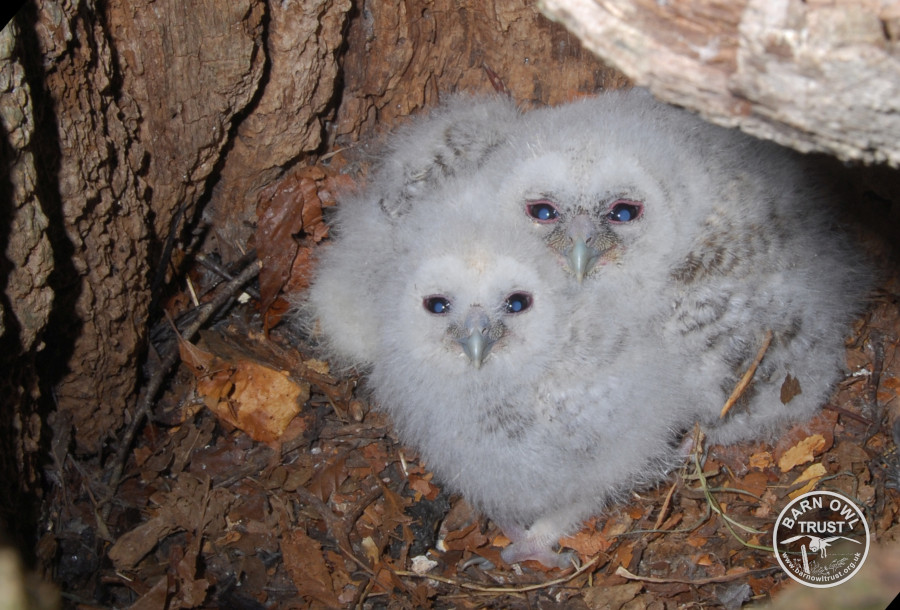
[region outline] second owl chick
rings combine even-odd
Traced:
[[[487,196],[512,223],[525,224],[542,237],[551,253],[587,294],[599,326],[632,328],[657,338],[657,348],[682,363],[684,380],[693,390],[696,416],[705,424],[712,441],[729,442],[778,434],[788,421],[803,420],[819,410],[842,373],[844,341],[852,316],[859,312],[873,277],[866,260],[839,228],[842,214],[852,213],[852,204],[833,201],[811,161],[787,149],[705,122],[689,112],[657,102],[645,91],[618,92],[525,114],[516,132],[483,171],[496,172],[498,188]],[[718,419],[723,404],[770,334],[772,339],[751,385],[726,419]]]

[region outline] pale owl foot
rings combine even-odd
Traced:
[[[540,520],[528,529],[513,525],[508,525],[502,528],[505,534],[511,539],[512,543],[501,551],[501,558],[507,563],[512,564],[530,560],[535,560],[548,567],[554,567],[563,569],[577,565],[577,556],[573,551],[561,552],[554,550],[561,533],[553,525],[553,520]]]
[[[511,544],[501,551],[501,557],[507,563],[512,564],[534,559],[547,567],[565,569],[573,566],[577,567],[577,557],[574,551],[559,552],[530,540],[523,540]]]

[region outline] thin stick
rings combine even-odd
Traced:
[[[675,481],[670,488],[667,494],[657,519],[653,527],[654,530],[659,530],[668,512],[674,492],[679,482]]]
[[[726,401],[720,413],[720,418],[724,418],[728,412],[744,392],[751,381],[773,338],[773,334],[770,329],[766,334],[763,343],[751,365],[739,381],[731,394]]]
[[[404,571],[394,571],[398,576],[422,578],[453,585],[462,588],[485,593],[518,593],[548,588],[552,586],[570,581],[595,565],[600,560],[600,555],[597,555],[588,562],[571,574],[549,581],[542,583],[527,585],[504,587],[494,587],[475,584],[456,580],[440,576],[428,574],[419,574],[414,572]]]
[[[115,459],[109,471],[109,492],[102,509],[103,521],[108,519],[112,505],[111,501],[119,485],[127,456],[133,441],[169,371],[181,357],[177,348],[168,355],[141,394],[131,421],[122,435]],[[245,268],[237,277],[223,285],[214,299],[202,307],[200,313],[191,325],[182,331],[182,337],[189,341],[203,325],[246,283],[259,274],[259,264],[254,261]]]
[[[676,583],[680,583],[698,586],[713,583],[718,583],[727,582],[749,576],[774,571],[778,569],[777,567],[748,570],[720,576],[693,580],[689,579],[647,577],[635,575],[621,566],[616,569],[615,574],[626,579],[659,584]]]

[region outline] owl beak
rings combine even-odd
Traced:
[[[467,335],[459,340],[464,352],[476,369],[479,369],[494,342],[489,336],[490,321],[485,313],[478,308],[469,313],[466,319],[465,324]]]
[[[572,244],[566,255],[566,261],[571,271],[575,274],[577,280],[580,284],[600,258],[601,252],[587,243],[595,232],[594,226],[590,218],[585,213],[580,213],[573,218],[567,232]]]
[[[567,256],[567,263],[572,271],[575,275],[578,282],[582,283],[584,278],[594,266],[599,258],[600,252],[586,244],[584,239],[578,238],[574,243]]]

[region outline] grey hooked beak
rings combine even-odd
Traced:
[[[601,251],[586,244],[595,233],[595,228],[590,218],[585,213],[580,213],[571,219],[567,234],[573,245],[566,254],[566,260],[567,264],[580,284],[600,258]]]
[[[464,352],[476,369],[479,369],[495,340],[490,337],[490,321],[485,313],[479,309],[475,309],[466,317],[465,326],[467,335],[458,340],[462,346]]]
[[[582,283],[584,278],[594,266],[599,258],[600,252],[594,248],[587,245],[584,239],[579,239],[575,240],[566,257],[567,264],[575,275],[578,282]]]

